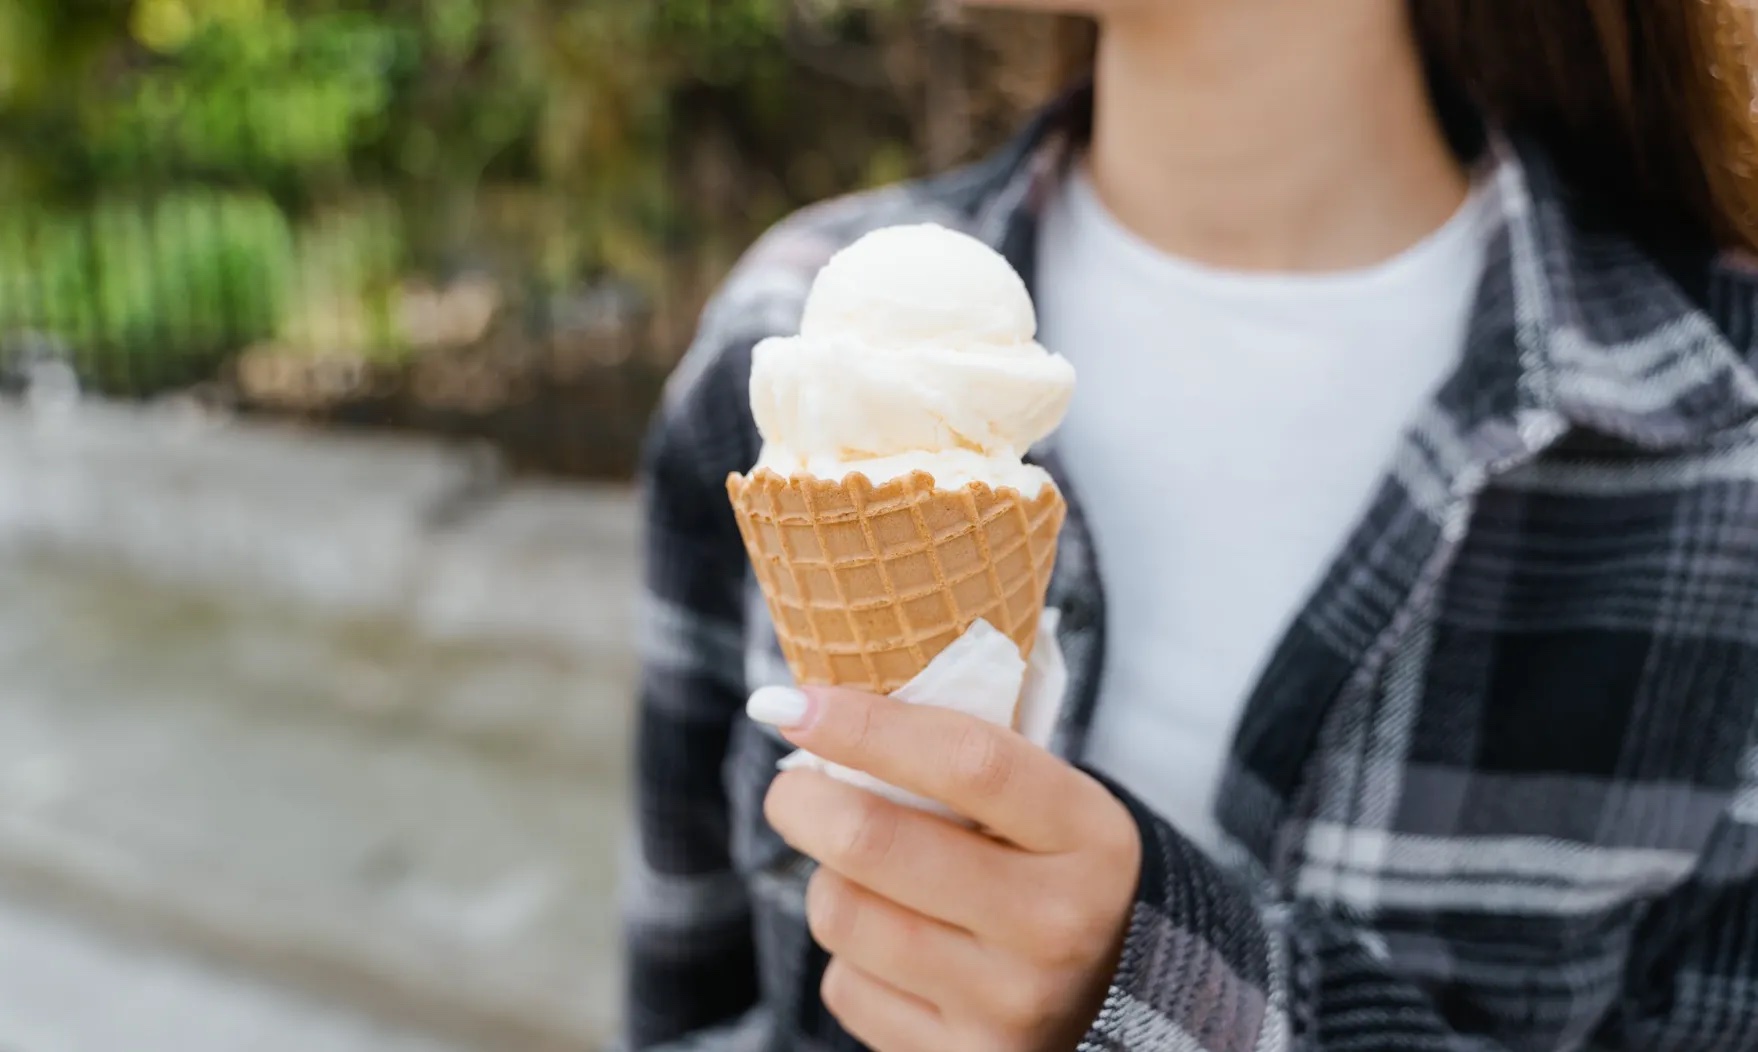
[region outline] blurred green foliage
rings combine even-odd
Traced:
[[[487,270],[509,286],[564,289],[613,278],[664,310],[688,311],[755,233],[789,209],[813,199],[945,162],[946,116],[918,47],[931,27],[918,0],[140,0],[3,0],[0,24],[0,336],[27,329],[124,362],[99,379],[137,385],[145,375],[176,383],[258,340],[316,339],[310,318],[327,314],[366,320],[339,328],[361,353],[396,350],[389,300],[399,283]],[[152,356],[180,355],[184,364],[148,369]]]
[[[90,356],[85,363],[101,386],[151,389],[201,379],[211,359],[274,332],[282,314],[294,264],[293,240],[286,217],[272,201],[260,195],[181,190],[147,201],[105,197],[76,210],[51,210],[26,217],[14,212],[0,222],[0,325],[53,334],[75,347],[103,347],[110,353]],[[174,341],[182,352],[174,356],[158,353]]]

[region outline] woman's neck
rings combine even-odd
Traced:
[[[1096,76],[1096,112],[1090,162],[1093,183],[1108,208],[1138,236],[1171,253],[1214,265],[1244,269],[1333,270],[1362,266],[1390,257],[1444,224],[1468,193],[1467,175],[1449,148],[1428,96],[1422,67],[1401,0],[1206,0],[1148,5],[1110,17],[1102,34]]]

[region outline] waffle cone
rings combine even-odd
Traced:
[[[1027,658],[1034,644],[1066,506],[1053,485],[1028,501],[1016,490],[973,483],[957,490],[936,489],[932,476],[922,471],[875,486],[857,472],[838,482],[800,475],[788,478],[762,468],[747,475],[731,474],[726,483],[745,544],[769,608],[785,658],[799,684],[843,686],[887,694],[910,680],[978,618],[1009,635]]]

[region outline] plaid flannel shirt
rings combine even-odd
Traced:
[[[1500,215],[1459,369],[1410,427],[1365,516],[1273,655],[1243,715],[1218,800],[1230,858],[1211,862],[1155,813],[1119,790],[1140,825],[1145,857],[1120,968],[1082,1050],[1758,1050],[1758,379],[1753,370],[1758,269],[1708,250],[1657,259],[1570,197],[1538,146],[1491,134],[1483,164]],[[745,388],[753,342],[795,329],[812,276],[834,251],[875,226],[932,220],[969,231],[1001,249],[1030,281],[1037,213],[1066,164],[1078,100],[1052,109],[997,158],[954,174],[806,209],[751,249],[705,314],[697,343],[672,381],[646,457],[647,600],[638,766],[639,837],[628,898],[629,1040],[638,1049],[858,1048],[818,1003],[824,958],[803,924],[803,887],[811,868],[764,824],[760,801],[785,745],[741,714],[749,690],[787,679],[722,486],[758,454]],[[1072,507],[1051,588],[1073,691],[1054,748],[1077,763],[1096,701],[1104,630],[1103,591],[1075,480],[1058,476]]]

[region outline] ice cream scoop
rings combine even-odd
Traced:
[[[1066,412],[1075,382],[1072,365],[1035,342],[1036,316],[1024,282],[1002,256],[974,238],[933,224],[875,230],[835,255],[818,275],[807,301],[799,335],[766,339],[754,351],[750,390],[753,413],[765,444],[758,467],[834,480],[858,471],[876,484],[925,470],[941,488],[954,489],[978,481],[1032,495],[1049,483],[1044,471],[1021,463],[1027,449],[1055,428]]]
[[[765,441],[757,466],[726,478],[729,500],[783,654],[796,681],[888,693],[905,685],[980,620],[1007,637],[1027,659],[1036,641],[1066,504],[1045,471],[1021,462],[1025,451],[1059,424],[1072,394],[1073,368],[1035,342],[1036,317],[1024,283],[1000,255],[973,238],[933,225],[875,230],[832,258],[813,283],[798,336],[767,340],[755,347],[750,388],[754,416]]]

